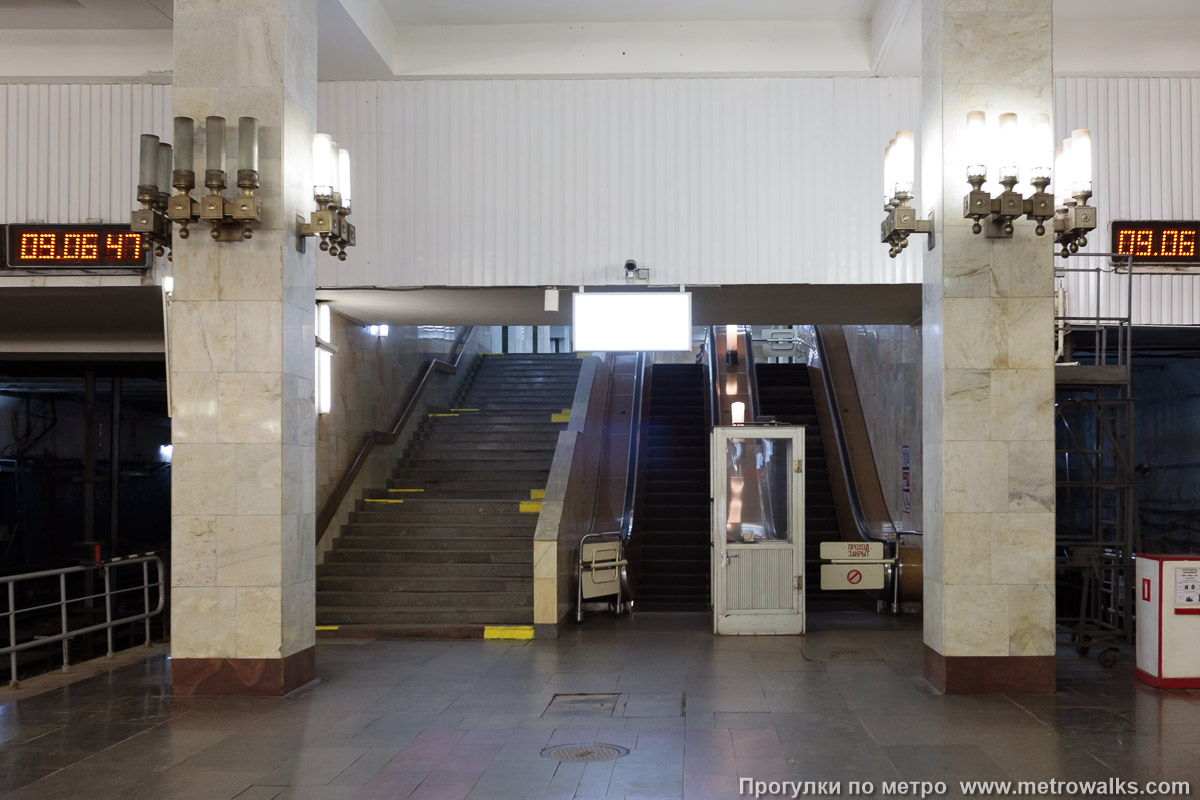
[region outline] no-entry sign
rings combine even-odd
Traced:
[[[821,566],[821,589],[826,590],[859,589],[882,589],[884,585],[884,564],[863,564],[826,564]]]

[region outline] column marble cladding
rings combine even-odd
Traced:
[[[282,694],[312,679],[314,646],[315,409],[313,404],[315,247],[305,255],[295,251],[295,212],[314,208],[311,185],[311,145],[316,109],[316,0],[255,0],[238,4],[214,0],[181,0],[175,4],[173,112],[197,119],[197,195],[203,194],[204,117],[215,114],[227,118],[228,183],[235,184],[238,116],[254,116],[260,120],[259,170],[265,218],[248,241],[216,243],[202,224],[193,226],[191,238],[175,241],[173,270],[175,285],[170,317],[174,455],[172,489],[172,689],[179,694]]]
[[[990,240],[970,232],[970,221],[962,218],[962,197],[968,190],[964,141],[966,112],[981,108],[993,123],[1001,112],[1015,112],[1028,122],[1032,114],[1052,112],[1051,0],[923,0],[922,177],[918,197],[921,213],[936,212],[937,248],[925,255],[923,292],[924,584],[925,677],[945,692],[1053,691],[1055,641],[1053,376],[1053,251],[1050,237],[1035,237],[1032,223],[1018,220],[1012,240]]]
[[[921,327],[917,325],[844,325],[845,338],[883,494],[893,522],[901,530],[922,530],[922,478]],[[910,511],[904,512],[902,486],[902,449],[906,444],[910,449]]]

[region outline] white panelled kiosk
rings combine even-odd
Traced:
[[[1200,688],[1200,554],[1178,555],[1138,554],[1136,567],[1137,589],[1137,668],[1133,671],[1140,680],[1158,688]]]
[[[714,632],[720,634],[801,634],[805,631],[804,582],[804,429],[791,426],[726,426],[712,429],[711,468],[713,509],[712,562]]]

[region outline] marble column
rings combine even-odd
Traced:
[[[188,240],[175,239],[170,327],[173,416],[171,615],[172,684],[175,694],[283,694],[314,678],[314,553],[315,415],[313,401],[315,247],[302,255],[296,251],[294,222],[297,210],[312,208],[311,157],[316,108],[317,23],[316,0],[176,0],[174,27],[174,114],[196,118],[197,182],[203,184],[205,116],[216,115],[227,118],[227,174],[236,176],[238,116],[253,116],[260,120],[259,168],[264,217],[248,241],[214,242],[205,224],[195,225]]]
[[[926,678],[947,693],[1054,691],[1055,577],[1054,573],[1053,308],[1053,244],[1050,236],[1036,237],[1032,221],[1017,221],[1012,239],[991,239],[971,233],[971,221],[961,217],[969,156],[964,145],[967,111],[983,110],[994,125],[1000,113],[1016,112],[1027,125],[1035,113],[1052,113],[1051,0],[923,0],[922,175],[917,197],[922,214],[934,211],[937,247],[924,257],[923,328],[925,596],[924,631]],[[989,163],[989,181],[995,180],[998,165]]]

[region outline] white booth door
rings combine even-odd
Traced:
[[[713,567],[714,631],[719,634],[799,634],[804,632],[804,428],[788,426],[732,426],[712,429]]]

